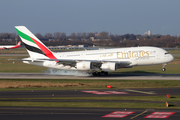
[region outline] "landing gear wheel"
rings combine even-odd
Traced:
[[[164,68],[161,70],[164,72],[167,70]]]
[[[101,76],[101,72],[98,72],[97,75],[100,76]]]
[[[105,72],[105,75],[108,75],[108,72]]]
[[[95,72],[93,72],[93,76],[96,76],[98,74]]]
[[[93,76],[101,76],[101,72],[93,72],[93,74],[92,72]]]
[[[106,75],[104,76],[108,75],[108,72],[102,71],[100,72],[93,72],[92,74],[93,76],[97,76]]]

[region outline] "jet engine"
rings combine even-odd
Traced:
[[[80,62],[76,63],[76,66],[77,70],[91,70],[92,68],[92,63],[90,62]]]
[[[101,65],[101,69],[104,71],[116,71],[117,70],[117,66],[116,63],[104,63]]]

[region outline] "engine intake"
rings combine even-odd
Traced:
[[[104,71],[116,71],[117,70],[117,66],[116,63],[104,63],[101,65],[101,69]]]
[[[91,70],[92,68],[92,63],[90,62],[80,62],[76,63],[76,66],[77,70]]]

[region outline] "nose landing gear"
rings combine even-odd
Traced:
[[[165,66],[167,64],[163,64],[162,69],[163,73],[164,72],[166,71]]]

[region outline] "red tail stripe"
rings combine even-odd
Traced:
[[[53,59],[57,59],[49,49],[48,49],[43,45],[36,40],[31,37],[30,37],[38,46],[45,54],[48,58]]]

